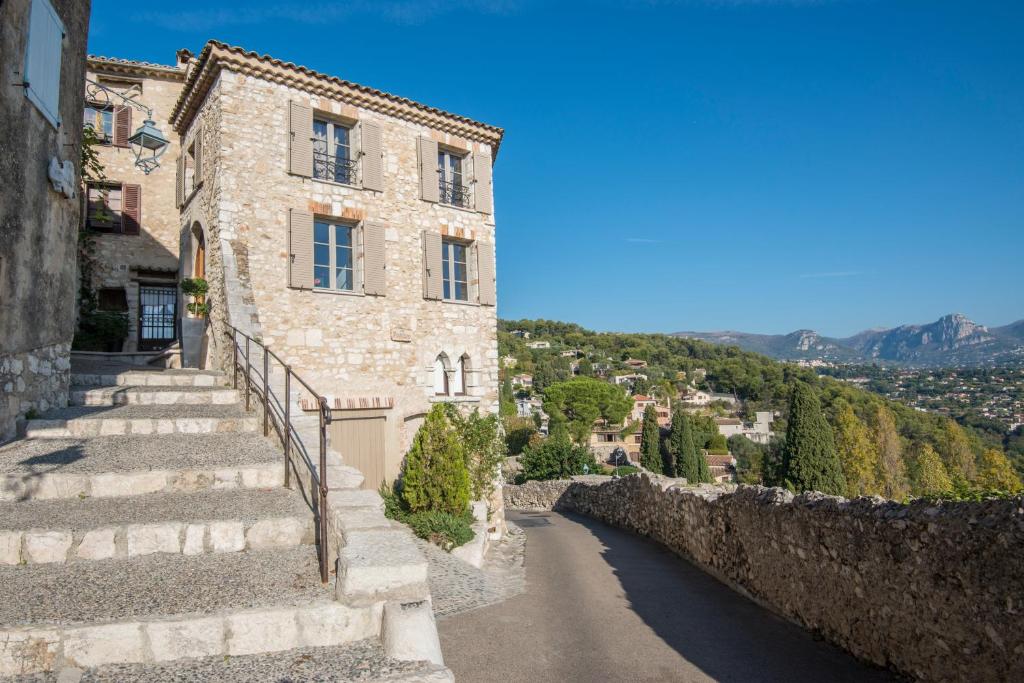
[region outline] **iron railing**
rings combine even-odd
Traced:
[[[471,191],[469,187],[456,183],[446,181],[442,179],[439,183],[440,202],[449,204],[455,206],[466,208],[470,207],[471,195]]]
[[[327,480],[327,428],[333,418],[326,398],[319,394],[286,363],[263,344],[232,326],[227,325],[232,347],[232,387],[237,390],[240,370],[245,375],[244,396],[246,412],[250,409],[252,393],[256,394],[263,407],[263,435],[268,436],[273,427],[284,446],[285,486],[290,488],[291,474],[296,459],[301,459],[309,471],[310,479],[316,493],[316,504],[313,511],[317,529],[317,542],[320,577],[323,583],[327,583],[329,576],[328,560],[329,550],[327,538],[327,498],[329,491]],[[318,421],[317,467],[311,461],[309,452],[292,421],[291,408],[291,388],[293,378],[305,389],[317,405]],[[283,396],[275,396],[270,380],[273,360],[284,370]],[[262,354],[262,372],[252,366],[252,349],[254,345]]]
[[[356,160],[336,156],[322,150],[313,150],[313,178],[322,179],[344,184],[354,185],[356,181],[356,170],[357,164]]]

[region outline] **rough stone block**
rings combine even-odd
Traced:
[[[56,531],[34,532],[30,531],[24,534],[24,559],[30,563],[61,563],[65,562],[73,541],[72,534],[68,532]]]
[[[357,489],[351,490],[342,490],[330,491],[328,495],[328,505],[341,508],[344,507],[365,507],[378,509],[383,511],[384,507],[383,500],[376,491]]]
[[[80,475],[53,473],[55,474],[47,474],[28,480],[28,486],[30,498],[40,500],[70,498],[89,494],[89,476]]]
[[[283,464],[279,465],[275,464],[271,464],[253,467],[249,467],[240,469],[242,485],[245,488],[278,488],[283,486],[284,480]]]
[[[172,489],[176,491],[194,491],[209,489],[213,483],[213,476],[209,471],[197,470],[185,470],[173,476]]]
[[[222,490],[239,488],[239,474],[237,469],[223,469],[214,471],[214,478],[212,486],[213,489]]]
[[[379,636],[381,627],[381,619],[380,610],[373,607],[352,608],[338,603],[328,603],[323,605],[299,610],[297,615],[300,632],[300,644],[305,647],[321,647],[336,646],[355,641]]]
[[[160,524],[130,525],[126,530],[127,549],[129,557],[159,553],[179,553],[181,549],[180,537],[182,525],[178,523],[164,523]]]
[[[102,436],[119,435],[123,435],[128,433],[128,425],[129,421],[123,419],[109,418],[98,419],[99,425],[98,433]]]
[[[116,557],[116,528],[104,528],[91,530],[85,533],[75,553],[79,559],[90,560],[101,560]]]
[[[59,653],[60,645],[60,633],[55,629],[13,629],[9,630],[0,630],[0,676],[9,676],[34,673],[53,670]]]
[[[119,624],[106,625],[67,629],[64,636],[64,655],[66,663],[81,667],[90,667],[114,663],[131,663],[144,661],[144,650],[142,625],[138,623]]]
[[[444,663],[432,607],[429,600],[409,602],[389,602],[384,605],[381,633],[384,649],[387,655],[399,660],[416,661],[427,660],[439,665]]]
[[[20,564],[21,558],[22,532],[18,531],[0,531],[0,565],[16,565]]]
[[[94,475],[90,478],[91,493],[92,497],[116,497],[134,495],[140,495],[162,491],[166,487],[167,479],[167,473],[162,471],[145,471],[143,472],[119,473],[106,473]]]
[[[224,622],[221,617],[150,623],[145,626],[148,636],[154,661],[166,661],[178,659],[220,655],[225,653],[225,643]]]
[[[327,468],[327,482],[330,490],[349,489],[358,489],[362,484],[365,479],[364,475],[357,469],[346,465],[331,465],[329,464]]]
[[[311,520],[301,520],[297,518],[279,518],[260,520],[252,525],[246,534],[247,543],[249,548],[255,550],[271,548],[294,546],[301,545],[311,526]]]
[[[185,534],[182,549],[183,555],[193,555],[202,554],[205,549],[206,524],[188,524],[185,529]]]
[[[287,650],[295,647],[300,643],[295,610],[281,609],[231,614],[226,618],[228,630],[227,643],[227,655],[232,656]]]
[[[410,535],[398,530],[383,531],[363,531],[350,533],[346,538],[346,545],[339,551],[336,593],[340,600],[359,600],[377,596],[404,597],[417,597],[425,594],[428,567],[426,560]]]
[[[245,549],[245,537],[244,526],[241,521],[221,521],[210,523],[209,530],[210,547],[215,552],[236,552]]]

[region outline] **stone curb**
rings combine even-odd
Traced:
[[[254,417],[208,418],[75,418],[67,420],[55,419],[29,420],[26,424],[26,438],[81,438],[95,436],[183,434],[255,432],[257,428],[257,421]]]
[[[224,379],[220,373],[208,372],[173,374],[154,372],[127,371],[119,374],[106,374],[72,373],[69,378],[72,385],[93,386],[128,385],[141,386],[211,387],[221,385]]]
[[[157,391],[136,387],[125,388],[107,386],[84,389],[73,389],[70,393],[70,404],[80,406],[159,405],[228,405],[238,403],[238,392],[232,389],[215,389],[208,391]]]

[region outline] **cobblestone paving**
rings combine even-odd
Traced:
[[[435,615],[439,619],[503,601],[525,591],[524,555],[525,551],[525,535],[519,527],[509,523],[509,534],[499,543],[493,544],[488,551],[483,567],[478,569],[453,556],[434,545],[424,541],[419,542],[429,562],[429,582]]]

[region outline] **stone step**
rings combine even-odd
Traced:
[[[155,436],[112,436],[83,439],[26,439],[0,446],[0,500],[40,500],[86,496],[101,497],[117,497],[160,492],[247,488],[273,488],[282,486],[284,481],[283,453],[261,434],[171,434]]]
[[[334,647],[306,647],[268,654],[204,657],[157,664],[132,664],[106,665],[81,672],[79,683],[151,683],[155,681],[216,681],[222,683],[247,683],[251,681],[277,681],[293,683],[313,683],[357,681],[364,683],[449,683],[455,680],[451,671],[443,666],[426,662],[408,662],[388,657],[377,638],[372,638]],[[57,683],[59,674],[55,672],[33,680]],[[78,672],[69,671],[66,677],[74,676]]]
[[[29,420],[26,424],[26,437],[31,438],[75,438],[118,435],[189,434],[200,434],[233,432],[254,432],[257,428],[257,418],[246,413],[239,405],[126,405],[113,407],[71,407],[47,413],[43,419]]]
[[[235,390],[220,387],[134,386],[126,385],[95,386],[72,386],[70,392],[70,403],[75,406],[156,405],[229,405],[238,403],[239,397]]]
[[[194,555],[154,555],[104,562],[0,567],[0,675],[54,671],[69,667],[87,668],[111,664],[151,664],[196,657],[227,657],[283,651],[301,647],[332,647],[380,635],[383,605],[348,606],[331,599],[329,589],[320,584],[315,547],[300,547],[253,552]]]
[[[208,552],[231,552],[293,546],[314,543],[315,533],[313,513],[298,492],[278,488],[270,491],[249,490],[161,493],[112,499],[94,498],[0,503],[0,564],[14,565],[114,559],[160,553],[193,555]]]
[[[163,386],[196,387],[224,386],[224,374],[217,371],[186,369],[143,368],[118,370],[114,371],[101,368],[93,370],[81,370],[73,368],[71,378],[71,385],[102,386],[118,385],[137,386]]]

